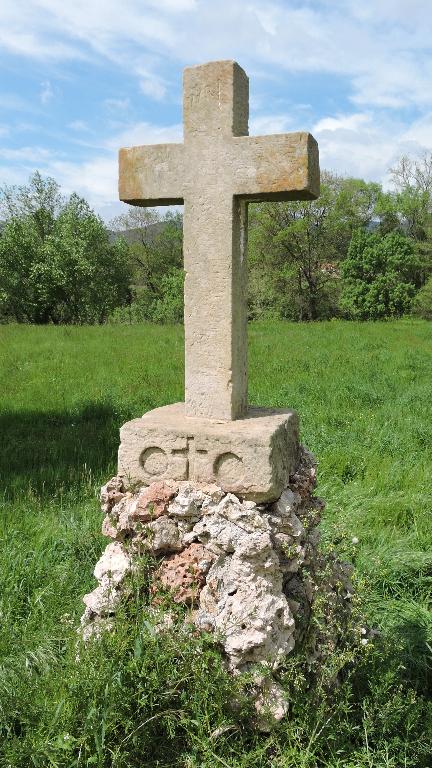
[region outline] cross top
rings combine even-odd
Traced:
[[[257,137],[248,137],[248,78],[240,66],[232,61],[220,61],[184,69],[184,143],[141,146],[120,150],[119,196],[124,202],[141,206],[184,204],[185,328],[185,362],[186,416],[231,421],[247,414],[247,298],[246,294],[247,202],[254,200],[315,199],[319,194],[318,146],[309,133],[280,134]]]

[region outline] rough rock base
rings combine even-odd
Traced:
[[[86,640],[112,625],[112,619],[122,599],[127,599],[129,574],[140,567],[140,555],[150,552],[155,561],[149,600],[156,606],[160,603],[160,595],[167,589],[175,602],[190,606],[195,627],[216,634],[229,668],[234,672],[250,671],[258,664],[265,664],[273,673],[303,638],[309,627],[316,599],[324,597],[329,610],[347,610],[351,594],[348,568],[320,554],[318,524],[324,503],[313,495],[316,479],[315,463],[311,454],[302,447],[296,471],[289,478],[289,483],[276,502],[259,504],[225,492],[216,485],[206,485],[184,481],[180,482],[160,481],[132,492],[125,490],[121,476],[111,479],[102,489],[103,533],[113,540],[106,548],[93,572],[100,585],[84,598],[86,609],[82,619],[82,634]],[[257,710],[263,712],[270,707],[274,719],[282,718],[288,709],[282,691],[268,677],[261,686],[257,677],[259,691],[256,697]],[[318,630],[311,648],[309,636],[308,653],[316,657],[320,652]],[[326,571],[325,581],[316,575]]]

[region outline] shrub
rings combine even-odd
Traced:
[[[431,277],[417,293],[413,302],[413,313],[420,318],[428,320],[432,320],[432,278]]]
[[[341,263],[341,272],[344,283],[340,303],[341,308],[350,317],[361,320],[375,320],[390,317],[399,317],[410,310],[416,289],[415,284],[418,262],[413,243],[408,238],[393,232],[383,237],[379,235],[357,230],[353,235],[349,246],[347,258]]]

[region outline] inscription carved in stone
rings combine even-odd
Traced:
[[[243,459],[239,456],[230,451],[225,451],[219,454],[207,449],[196,449],[194,437],[188,437],[184,448],[164,450],[161,446],[152,445],[143,449],[140,455],[139,462],[143,472],[143,476],[149,483],[167,478],[186,479],[193,480],[202,475],[207,476],[213,475],[214,479],[223,484],[234,485],[242,481],[244,474]]]

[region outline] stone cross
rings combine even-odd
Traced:
[[[248,137],[248,78],[239,65],[232,61],[219,61],[185,69],[184,75],[184,143],[141,146],[120,150],[120,199],[127,203],[142,206],[184,204],[185,328],[185,362],[186,416],[217,420],[231,420],[245,418],[247,411],[247,308],[246,285],[247,202],[254,200],[279,200],[312,199],[319,195],[318,146],[309,133],[298,133]]]

